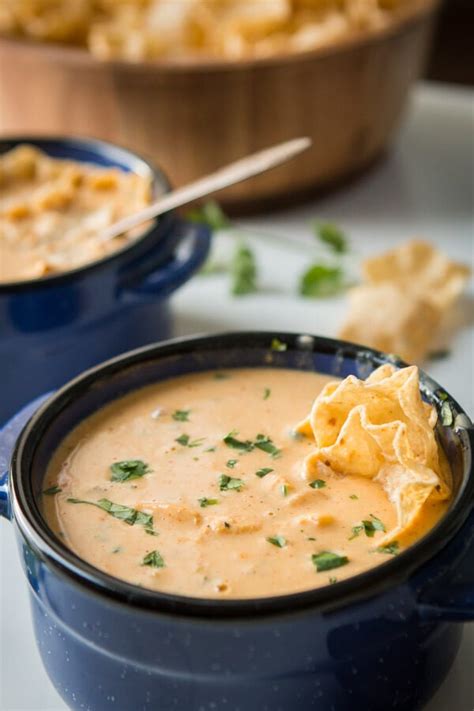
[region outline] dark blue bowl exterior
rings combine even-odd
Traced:
[[[166,214],[134,245],[108,258],[81,269],[51,278],[17,285],[0,285],[0,367],[2,390],[0,401],[0,425],[31,399],[62,384],[86,368],[126,350],[169,337],[172,331],[168,295],[188,278],[206,256],[209,236],[201,227],[200,242],[195,245],[188,272],[177,275],[170,271],[168,280],[160,279],[160,288],[143,291],[142,284],[153,274],[162,273],[175,258],[175,250],[187,233],[195,232],[196,227],[185,227],[174,214]],[[0,140],[0,153],[26,140],[53,156],[154,174],[156,188],[166,190],[168,185],[164,176],[136,156],[121,148],[99,141],[84,139],[27,139]]]
[[[103,595],[94,586],[78,582],[53,561],[38,555],[18,532],[25,570],[29,581],[34,623],[41,656],[50,678],[71,709],[97,711],[110,708],[119,711],[300,711],[376,711],[421,709],[445,677],[459,649],[462,626],[453,620],[473,618],[474,600],[466,597],[466,584],[473,597],[474,545],[474,517],[473,512],[447,546],[412,574],[409,569],[390,577],[390,584],[367,598],[337,604],[338,584],[334,588],[335,604],[295,606],[290,611],[230,616],[189,614],[180,606],[168,611],[148,609],[130,597],[129,602]],[[245,356],[246,351],[213,352],[212,345],[205,353],[188,349],[187,355],[162,359],[161,378],[195,369],[224,368],[234,365],[255,365],[260,355]],[[308,369],[314,367],[325,372],[366,374],[374,366],[325,352],[315,355],[304,353],[277,353],[275,366]],[[87,408],[94,408],[99,399],[108,400],[115,388],[119,393],[147,383],[155,377],[154,365],[144,363],[116,381],[111,376],[103,389],[90,394]],[[455,577],[468,608],[463,613],[462,604],[449,614],[429,598],[445,588],[452,596]],[[462,580],[463,571],[468,571],[468,583]],[[71,419],[81,416],[78,409]]]

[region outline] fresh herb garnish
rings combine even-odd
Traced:
[[[398,555],[400,551],[399,549],[399,545],[398,541],[394,541],[391,543],[387,544],[377,547],[377,552],[387,554],[394,555]]]
[[[117,482],[124,482],[140,478],[147,474],[150,470],[147,464],[141,460],[125,460],[113,463],[110,467],[112,473],[111,480]]]
[[[319,240],[329,246],[334,253],[341,254],[347,252],[347,238],[341,229],[332,223],[324,223],[320,224],[316,223],[314,226],[315,233]]]
[[[341,556],[335,553],[327,551],[323,551],[312,555],[312,561],[316,568],[317,572],[322,572],[337,568],[346,565],[349,561],[348,556]]]
[[[231,286],[231,292],[235,297],[257,292],[257,270],[256,263],[253,251],[246,245],[242,244],[237,246],[230,264]]]
[[[372,514],[370,514],[372,520],[364,520],[359,524],[352,528],[352,535],[349,540],[351,540],[359,535],[363,531],[365,531],[366,536],[371,538],[374,537],[376,531],[381,531],[385,533],[386,529],[382,521],[376,517]]]
[[[282,342],[282,341],[277,338],[273,338],[271,344],[271,349],[272,351],[281,352],[285,352],[287,349],[287,344]]]
[[[308,268],[301,278],[299,290],[301,295],[310,298],[322,298],[334,295],[342,291],[345,286],[344,275],[343,270],[339,267],[334,267],[318,263],[313,265]]]
[[[333,584],[337,583],[337,578],[335,577],[330,577],[329,580],[329,584],[333,585]]]
[[[277,458],[281,453],[281,449],[278,448],[268,436],[261,434],[257,434],[254,446],[263,451],[271,455],[272,458]]]
[[[189,418],[190,410],[177,410],[172,414],[172,418],[177,421],[185,422],[189,421]]]
[[[287,542],[285,538],[283,536],[277,535],[278,536],[271,537],[267,537],[266,540],[273,545],[280,548],[284,548],[285,547]]]
[[[218,499],[212,498],[203,497],[198,499],[199,504],[201,508],[205,508],[209,506],[217,505],[218,503]]]
[[[284,484],[282,484],[280,489],[281,491],[282,496],[285,497],[288,495],[288,489],[289,491],[288,485]]]
[[[307,540],[310,541],[316,541],[316,538],[314,537],[308,537]]]
[[[233,469],[238,464],[238,460],[234,459],[230,459],[226,462],[226,466],[229,468]]]
[[[263,400],[267,400],[270,397],[271,393],[271,389],[269,388],[264,388]]]
[[[45,495],[49,496],[53,496],[61,492],[62,490],[59,486],[55,485],[43,490],[42,494]]]
[[[255,472],[256,476],[260,478],[263,478],[268,474],[274,471],[272,468],[264,467]]]
[[[314,489],[320,489],[326,487],[326,481],[321,479],[317,479],[309,483],[309,486]]]
[[[430,352],[427,357],[431,360],[440,360],[448,358],[451,354],[451,350],[446,348],[442,349]]]
[[[153,529],[153,516],[124,505],[117,504],[105,498],[101,499],[96,502],[68,497],[67,502],[75,504],[85,504],[95,506],[105,511],[116,519],[120,520],[129,525],[141,525],[145,528],[146,532],[156,535]]]
[[[142,566],[147,566],[155,568],[160,568],[165,567],[164,561],[161,555],[157,550],[153,550],[144,557],[142,562]]]
[[[248,452],[254,450],[254,443],[248,440],[243,441],[236,439],[235,435],[239,433],[236,431],[231,431],[223,440],[226,445],[232,448]]]
[[[454,420],[453,413],[449,403],[450,402],[444,401],[441,406],[440,415],[441,415],[441,419],[443,426],[448,427],[452,425]]]
[[[200,446],[204,442],[205,438],[199,438],[195,440],[191,441],[191,437],[187,434],[183,434],[174,440],[181,445],[186,447],[193,448]]]
[[[226,491],[233,490],[240,491],[244,484],[243,480],[236,478],[223,474],[221,474],[219,478],[219,487],[221,491]]]
[[[348,497],[353,500],[358,500],[359,497],[357,495],[353,494]]]
[[[214,200],[209,200],[198,207],[187,212],[187,220],[200,224],[204,224],[214,231],[215,230],[225,229],[230,226],[230,221],[223,211],[218,202]]]
[[[204,452],[207,453],[215,452],[216,451],[216,447],[210,447],[206,449],[205,448]]]

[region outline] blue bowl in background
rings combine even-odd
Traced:
[[[132,243],[102,259],[67,272],[29,281],[0,283],[0,424],[34,397],[57,387],[88,367],[121,352],[171,336],[171,322],[168,296],[189,279],[205,260],[209,249],[210,235],[207,228],[186,223],[171,212],[162,217]],[[53,138],[23,136],[0,140],[0,154],[26,142],[38,147],[52,157],[66,158],[108,167],[112,166],[152,177],[154,197],[170,190],[169,183],[161,171],[150,163],[127,150],[99,140],[76,138]]]
[[[331,711],[413,711],[421,709],[442,682],[457,655],[464,622],[474,620],[474,430],[469,419],[456,402],[425,374],[421,373],[422,395],[440,410],[443,404],[453,412],[453,426],[438,426],[438,434],[453,470],[454,496],[449,511],[427,535],[399,555],[363,573],[325,587],[294,594],[247,600],[209,600],[147,590],[110,576],[79,559],[49,529],[41,514],[43,479],[51,454],[65,434],[86,416],[117,397],[151,383],[186,373],[237,367],[271,367],[315,371],[342,377],[352,373],[363,378],[382,363],[394,360],[375,351],[335,340],[287,333],[236,333],[171,341],[122,355],[79,376],[42,404],[32,403],[0,433],[0,513],[13,521],[29,588],[35,631],[40,653],[50,679],[71,709],[134,711]],[[284,353],[270,349],[274,337],[287,344]]]

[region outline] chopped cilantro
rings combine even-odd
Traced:
[[[111,480],[117,482],[124,482],[140,478],[142,477],[150,471],[148,464],[141,460],[125,460],[113,463],[110,467],[112,473]]]
[[[219,487],[221,491],[226,491],[233,490],[240,491],[244,485],[243,479],[236,478],[223,474],[221,474],[219,478]]]
[[[177,410],[172,414],[172,418],[177,421],[185,422],[189,421],[189,418],[190,410]]]
[[[312,555],[312,561],[316,568],[317,572],[323,572],[346,565],[349,561],[348,556],[341,556],[335,553],[327,551],[323,551]]]
[[[278,447],[277,448],[269,437],[262,434],[257,434],[254,446],[267,453],[271,455],[272,458],[277,458],[281,453],[281,451]]]
[[[309,483],[309,486],[314,489],[320,489],[326,487],[326,481],[321,479],[317,479]]]
[[[399,549],[399,545],[398,541],[394,541],[391,543],[387,544],[377,547],[377,552],[387,554],[394,555],[398,555],[400,551]]]
[[[198,499],[199,504],[201,508],[204,508],[218,504],[218,500],[214,498],[211,498],[203,497]]]
[[[270,396],[271,394],[271,390],[270,388],[266,388],[264,389],[263,400],[267,400]]]
[[[288,495],[288,489],[289,491],[288,485],[284,484],[282,484],[280,489],[281,491],[282,496],[285,497]]]
[[[277,338],[273,338],[271,344],[271,350],[279,352],[285,352],[287,349],[287,344],[282,342],[282,341]]]
[[[183,434],[174,440],[183,446],[193,448],[200,446],[204,442],[205,438],[199,438],[192,441],[188,434]]]
[[[260,478],[263,478],[268,474],[274,471],[272,468],[267,468],[262,468],[255,472],[256,476]]]
[[[353,494],[348,497],[353,500],[358,500],[359,497],[355,494]]]
[[[309,267],[303,275],[300,282],[299,290],[301,295],[310,298],[322,298],[334,295],[340,292],[344,289],[345,285],[343,270],[339,267],[334,267],[318,263]]]
[[[233,469],[238,464],[238,460],[236,459],[230,459],[226,462],[226,466],[229,468]]]
[[[254,450],[254,445],[250,440],[243,441],[236,439],[235,435],[239,433],[236,431],[232,431],[223,439],[224,443],[228,446],[232,448],[248,452]]]
[[[316,223],[314,226],[315,233],[319,240],[329,246],[333,252],[340,254],[347,252],[348,247],[347,244],[347,238],[341,229],[332,223]]]
[[[96,502],[72,498],[68,498],[66,502],[74,504],[85,504],[95,506],[105,511],[113,517],[130,525],[136,524],[141,525],[145,528],[146,532],[151,534],[156,535],[153,529],[153,516],[124,505],[117,504],[105,498],[101,499]]]
[[[191,210],[187,213],[187,219],[192,222],[207,225],[212,231],[224,229],[230,226],[230,222],[217,201],[213,200],[209,200],[197,207]]]
[[[286,546],[287,542],[285,538],[283,536],[277,535],[278,536],[271,537],[267,537],[266,540],[273,545],[280,548],[284,548]]]
[[[240,296],[256,292],[257,290],[257,270],[255,258],[253,252],[248,246],[242,244],[237,246],[230,265],[231,283],[231,293],[236,296]]]
[[[335,577],[330,577],[329,579],[329,583],[332,585],[337,583],[337,578]]]
[[[383,522],[372,514],[370,514],[372,520],[364,520],[359,524],[352,528],[352,535],[349,540],[351,540],[359,535],[363,531],[365,531],[366,536],[371,538],[374,537],[376,531],[380,531],[385,532],[386,530]]]
[[[165,567],[164,561],[161,555],[157,550],[153,550],[144,557],[142,562],[142,566],[147,566],[155,568],[160,568]]]
[[[53,496],[61,492],[62,490],[59,486],[55,485],[43,490],[43,495],[52,496]]]
[[[210,447],[206,449],[205,448],[204,452],[207,453],[215,452],[216,451],[216,447]]]

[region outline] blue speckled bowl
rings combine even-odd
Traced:
[[[0,425],[34,397],[59,386],[86,368],[126,350],[171,336],[169,295],[190,278],[203,262],[208,252],[210,236],[207,228],[184,223],[173,213],[168,213],[155,222],[139,239],[105,258],[65,273],[29,281],[0,284],[0,368],[2,388],[0,400]],[[169,183],[161,171],[150,163],[126,150],[105,142],[92,139],[21,137],[0,140],[0,154],[24,142],[34,145],[55,158],[66,158],[108,167],[112,166],[152,177],[154,194],[169,191]]]
[[[70,708],[94,711],[267,711],[377,711],[421,709],[445,677],[459,648],[463,622],[474,619],[474,482],[473,461],[474,429],[464,412],[425,374],[421,376],[423,395],[438,408],[446,401],[453,412],[453,427],[439,427],[438,433],[454,471],[455,493],[449,512],[424,538],[398,556],[362,574],[320,589],[262,599],[215,601],[149,591],[118,580],[80,560],[49,531],[40,511],[40,493],[47,462],[62,437],[85,416],[118,396],[149,383],[185,373],[244,366],[286,367],[344,376],[351,373],[364,377],[389,357],[344,342],[286,333],[239,333],[171,341],[126,354],[81,375],[47,400],[23,427],[38,403],[19,414],[0,434],[0,471],[10,469],[0,480],[0,512],[14,522],[30,592],[36,636],[43,661],[50,678]],[[288,345],[286,352],[274,352],[269,347],[274,336]]]

